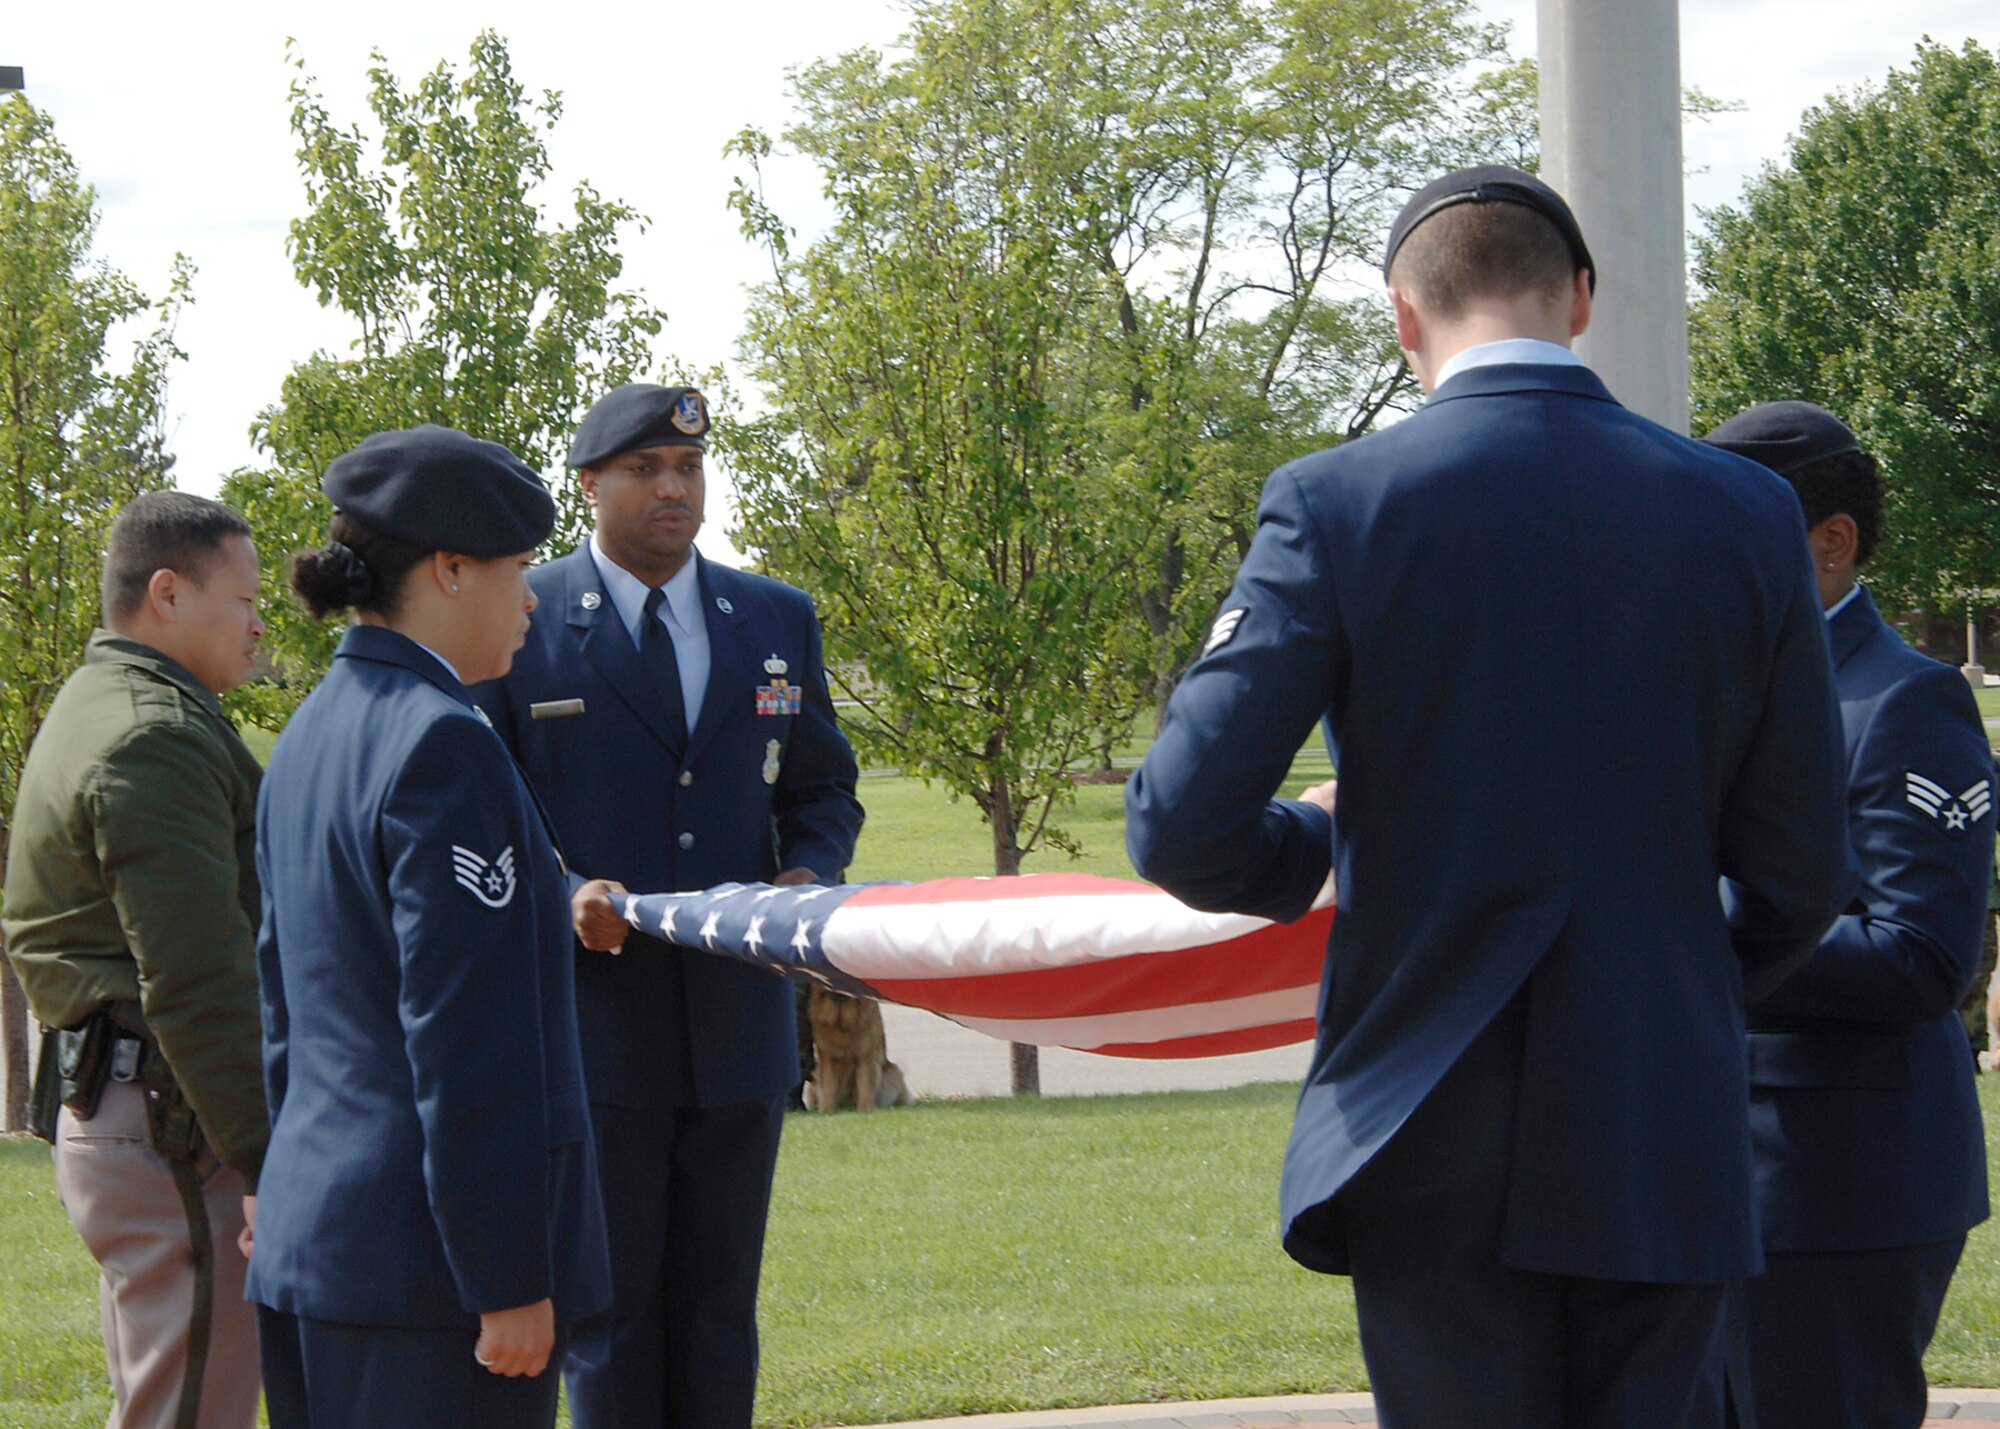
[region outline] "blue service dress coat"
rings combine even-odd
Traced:
[[[610,1269],[576,1032],[568,890],[550,835],[508,753],[455,678],[419,645],[385,628],[357,626],[344,635],[329,674],[293,717],[275,749],[259,800],[257,860],[264,890],[258,953],[272,1139],[261,1188],[247,1295],[265,1307],[314,1320],[415,1330],[476,1329],[478,1314],[551,1300],[559,1325],[596,1313],[610,1301]]]
[[[1813,953],[1779,988],[1750,1007],[1751,1121],[1765,1247],[1782,1252],[1862,1251],[1934,1243],[1960,1236],[1988,1216],[1986,1154],[1971,1049],[1957,1010],[1977,971],[1994,846],[1993,765],[1976,704],[1961,673],[1912,649],[1882,620],[1865,588],[1828,622],[1845,736],[1851,838],[1861,888]]]
[[[693,890],[729,881],[767,881],[784,868],[805,866],[830,883],[850,862],[862,820],[853,752],[838,728],[825,681],[818,623],[809,597],[792,586],[695,557],[711,653],[711,671],[694,729],[684,738],[666,719],[651,676],[584,546],[530,572],[539,599],[527,643],[506,677],[476,692],[551,813],[575,881],[607,877],[637,892]],[[634,934],[622,956],[583,955],[576,974],[586,1070],[592,1102],[623,1107],[717,1106],[785,1095],[799,1080],[793,988],[776,975]],[[793,699],[758,696],[777,682],[794,687]],[[551,716],[550,705],[581,700],[582,712]]]
[[[1769,470],[1678,436],[1621,408],[1587,368],[1511,363],[1470,369],[1444,383],[1421,411],[1385,431],[1282,467],[1267,482],[1253,545],[1127,796],[1129,848],[1141,872],[1196,906],[1296,919],[1334,870],[1340,899],[1324,973],[1316,1053],[1299,1102],[1280,1191],[1286,1249],[1315,1270],[1351,1269],[1339,1198],[1504,1006],[1522,1018],[1509,1139],[1491,1158],[1504,1190],[1497,1249],[1501,1265],[1559,1276],[1695,1284],[1727,1281],[1758,1269],[1743,1048],[1745,991],[1770,987],[1808,953],[1849,892],[1837,709],[1797,499]],[[1341,775],[1336,814],[1270,796],[1318,720]],[[1715,890],[1725,872],[1753,891],[1750,916],[1732,933]]]

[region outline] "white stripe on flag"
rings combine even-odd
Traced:
[[[1246,997],[1205,1003],[1061,1019],[1017,1020],[953,1017],[961,1025],[1003,1041],[1086,1050],[1105,1045],[1144,1044],[1273,1025],[1316,1017],[1319,986],[1315,983]]]
[[[1245,915],[1200,913],[1163,893],[1107,896],[1087,893],[1010,899],[928,903],[846,904],[833,913],[821,935],[822,950],[838,969],[863,980],[939,977],[942,954],[948,953],[951,976],[977,976],[1067,966],[1149,952],[1163,952],[1225,942],[1270,926],[1270,920]]]

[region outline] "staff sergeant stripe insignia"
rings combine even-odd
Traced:
[[[510,903],[516,886],[514,852],[511,845],[496,859],[489,862],[476,851],[453,844],[452,849],[455,880],[485,906],[494,909],[504,908]]]

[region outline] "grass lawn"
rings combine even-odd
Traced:
[[[865,773],[858,790],[867,818],[847,877],[852,881],[896,879],[918,880],[993,872],[992,837],[980,811],[970,800],[950,798],[944,790],[895,773]],[[1078,842],[1081,855],[1074,859],[1052,847],[1031,854],[1022,871],[1030,873],[1073,871],[1127,878],[1135,877],[1124,849],[1124,812],[1122,784],[1079,786],[1073,806],[1058,810],[1051,821]],[[1280,792],[1290,797],[1333,776],[1325,746],[1315,737],[1296,758]]]
[[[1320,1391],[1365,1386],[1347,1281],[1306,1274],[1278,1251],[1273,1230],[1276,1177],[1293,1098],[1289,1087],[1263,1086],[1220,1092],[1084,1099],[940,1102],[868,1117],[792,1117],[781,1156],[763,1287],[764,1359],[758,1423],[806,1426],[1099,1403]],[[0,1139],[0,1421],[11,1429],[82,1429],[102,1423],[109,1406],[97,1337],[94,1270],[55,1202],[48,1153],[39,1142]],[[1938,1385],[2000,1385],[2000,1229],[1990,1222],[1971,1237],[1929,1359]],[[2000,1187],[2000,1077],[1980,1079],[1995,1184]]]

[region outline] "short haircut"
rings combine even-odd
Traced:
[[[1857,529],[1856,565],[1863,565],[1872,557],[1882,535],[1884,490],[1875,456],[1863,450],[1849,450],[1804,464],[1782,474],[1797,492],[1809,531],[1833,515],[1845,514],[1853,520]]]
[[[1410,294],[1439,317],[1449,320],[1460,318],[1477,298],[1512,299],[1532,292],[1554,303],[1570,291],[1578,268],[1562,233],[1546,217],[1518,203],[1459,203],[1436,212],[1411,231],[1392,260],[1389,282]]]
[[[100,590],[102,613],[107,623],[128,618],[138,611],[154,573],[168,568],[199,585],[204,584],[208,568],[230,536],[252,537],[251,526],[241,514],[209,498],[174,489],[144,492],[125,505],[112,524],[106,544]]]

